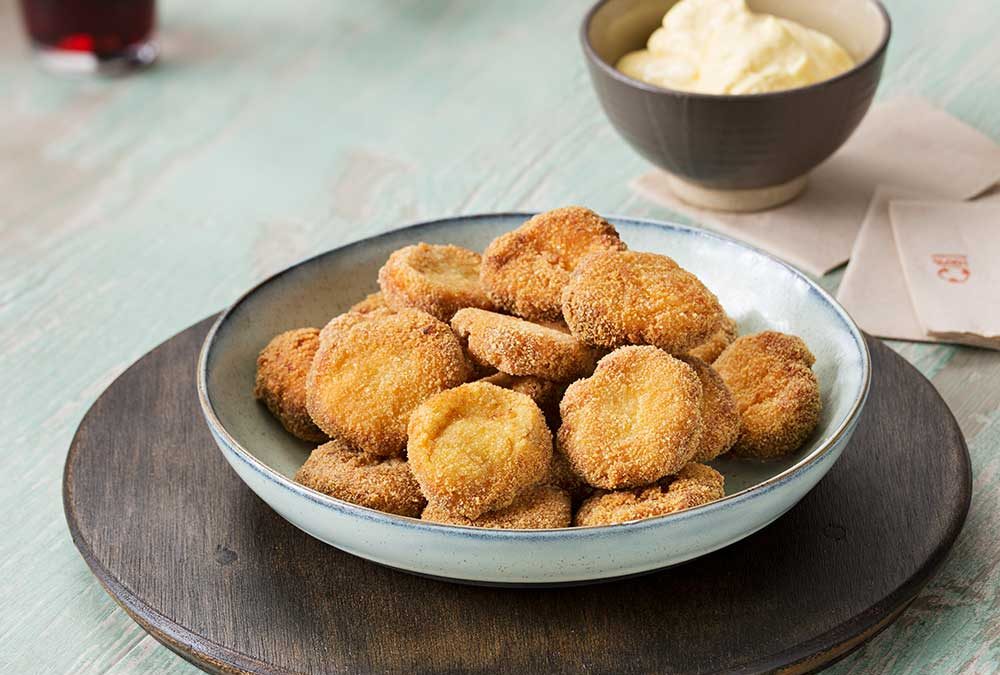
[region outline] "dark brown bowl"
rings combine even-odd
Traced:
[[[750,0],[751,9],[787,18],[832,36],[854,59],[857,65],[839,76],[809,86],[770,93],[746,95],[708,95],[661,88],[628,77],[613,67],[626,52],[642,48],[675,0],[601,0],[592,7],[582,22],[581,37],[594,87],[610,122],[633,148],[652,163],[697,188],[728,191],[778,187],[804,179],[806,174],[840,147],[857,126],[868,109],[878,84],[891,31],[889,15],[877,0]]]

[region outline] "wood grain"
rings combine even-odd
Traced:
[[[606,673],[811,670],[840,658],[884,628],[910,603],[942,561],[964,522],[971,494],[971,471],[964,441],[953,417],[929,383],[884,345],[870,339],[874,368],[872,392],[854,439],[830,474],[797,507],[764,530],[724,550],[670,570],[630,580],[585,587],[523,590],[467,587],[421,578],[381,567],[323,545],[282,520],[241,483],[222,458],[202,420],[195,396],[193,364],[209,324],[206,320],[175,337],[131,367],[99,398],[78,429],[65,467],[64,504],[73,540],[105,588],[133,618],[170,649],[204,668],[219,672],[495,672]]]
[[[164,57],[160,66],[138,77],[99,81],[55,78],[36,69],[24,42],[15,0],[0,0],[0,306],[0,471],[8,480],[0,494],[4,517],[0,530],[0,673],[190,673],[192,668],[156,643],[108,598],[80,559],[67,534],[59,499],[62,462],[76,426],[103,389],[133,361],[168,336],[232,301],[244,288],[301,257],[420,218],[490,210],[537,209],[578,202],[609,213],[687,220],[637,198],[626,185],[647,166],[613,133],[591,92],[575,32],[588,0],[570,2],[435,0],[347,3],[310,0],[288,3],[176,0],[159,3]],[[891,345],[933,381],[957,416],[969,443],[975,479],[971,516],[948,561],[901,620],[833,669],[839,673],[995,672],[1000,670],[1000,508],[1000,355],[970,349],[898,343]],[[886,0],[895,27],[879,97],[920,94],[995,138],[1000,138],[1000,75],[996,45],[1000,16],[991,0]],[[830,289],[840,281],[836,273],[821,280]]]

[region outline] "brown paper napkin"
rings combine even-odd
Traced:
[[[916,341],[935,341],[927,336],[914,311],[897,251],[889,216],[889,202],[894,199],[913,199],[922,196],[919,192],[896,187],[878,186],[859,231],[836,297],[863,330],[880,337]]]
[[[936,339],[959,342],[1000,350],[1000,204],[993,199],[979,203],[953,203],[914,201],[890,201],[889,212],[898,255],[916,316],[927,335]]]
[[[632,184],[635,190],[649,199],[688,216],[712,228],[761,247],[818,276],[846,262],[877,184],[896,185],[951,200],[969,199],[985,191],[1000,179],[1000,144],[919,98],[901,98],[874,106],[855,133],[834,156],[811,173],[806,190],[798,199],[769,211],[742,214],[705,211],[683,203],[670,192],[665,174],[659,170],[643,175]]]

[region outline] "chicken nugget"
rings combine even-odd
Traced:
[[[679,358],[694,368],[702,385],[702,396],[701,415],[704,426],[698,450],[691,460],[695,462],[707,462],[724,453],[732,447],[739,435],[740,419],[734,399],[721,377],[710,365],[691,355]]]
[[[402,516],[418,517],[426,504],[425,500],[407,462],[400,458],[383,458],[350,447],[342,441],[334,439],[316,448],[295,475],[295,481],[317,491],[351,503]]]
[[[413,411],[408,427],[409,439],[407,451],[412,470],[429,501],[448,512],[475,519],[488,512],[508,507],[526,490],[540,483],[545,477],[552,455],[552,439],[541,410],[528,396],[484,382],[473,382],[440,393],[429,398]]]
[[[558,432],[558,450],[565,454],[573,470],[594,487],[613,489],[646,485],[681,469],[698,451],[702,429],[701,409],[702,389],[698,376],[692,367],[657,348],[649,346],[622,347],[600,360],[592,377],[574,382],[569,386],[560,404],[562,423]]]
[[[480,379],[486,382],[527,395],[545,412],[556,411],[566,386],[564,383],[544,379],[534,376],[516,376],[501,372],[498,372]]]
[[[450,512],[437,504],[429,504],[420,517],[424,520],[439,523],[499,529],[544,529],[569,527],[572,518],[571,501],[570,496],[562,489],[549,485],[539,485],[522,493],[509,507],[485,513],[474,519]]]
[[[574,526],[607,525],[661,516],[708,503],[724,497],[724,477],[715,470],[702,464],[689,463],[672,479],[665,479],[656,484],[636,489],[611,492],[600,492],[584,501],[574,519]]]
[[[389,309],[384,296],[382,292],[376,292],[367,295],[364,299],[355,304],[347,311],[356,313],[365,314],[377,309]]]
[[[725,480],[723,475],[713,468],[705,464],[693,461],[687,464],[676,474],[661,480],[661,484],[665,484],[670,492],[695,491],[704,488],[711,490],[714,495],[712,499],[721,499],[724,495]]]
[[[306,406],[306,380],[311,363],[319,345],[319,331],[315,328],[300,328],[279,334],[266,345],[257,358],[257,371],[253,396],[260,400],[289,433],[303,440],[313,442],[324,442],[328,436],[313,423]]]
[[[493,304],[487,296],[480,282],[480,254],[455,245],[435,245],[420,243],[402,248],[392,253],[377,275],[385,304],[393,309],[415,308],[426,312],[447,323],[458,309],[466,307],[493,309]]]
[[[422,311],[407,309],[395,313],[379,310],[364,314],[349,313],[340,319],[343,324],[322,341],[307,378],[307,406],[310,416],[323,431],[356,447],[381,457],[400,455],[405,448],[407,422],[413,409],[431,395],[466,382],[472,370],[464,355],[460,342],[448,326]]]
[[[464,340],[469,354],[475,362],[496,367],[499,371],[512,375],[525,376],[529,375],[556,381],[568,380],[591,373],[596,363],[596,352],[573,336],[549,325],[541,325],[517,318],[468,307],[456,313],[451,323],[453,329]]]
[[[577,206],[568,206],[536,215],[514,230],[498,237],[487,248],[483,257],[481,280],[489,296],[498,307],[531,320],[557,320],[562,317],[561,294],[571,272],[583,256],[594,251],[626,249],[612,225],[591,210]]]
[[[581,260],[571,275],[562,295],[563,314],[572,333],[588,344],[612,348],[627,344],[647,344],[656,346],[672,354],[682,354],[706,341],[719,327],[724,315],[716,296],[704,286],[697,277],[679,266],[670,258],[659,254],[627,251],[608,251],[592,254]]]
[[[735,454],[748,457],[771,458],[787,454],[799,448],[814,430],[820,418],[821,402],[818,381],[811,367],[816,359],[799,337],[772,331],[739,337],[722,353],[713,365],[733,395],[740,417],[740,434],[732,449]]]
[[[710,336],[708,340],[694,348],[688,350],[688,354],[701,360],[708,364],[712,364],[726,347],[736,339],[737,335],[737,326],[734,320],[724,315],[722,323],[717,331]]]

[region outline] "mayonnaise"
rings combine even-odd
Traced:
[[[789,20],[749,11],[745,0],[681,0],[665,14],[662,24],[649,38],[646,49],[628,53],[618,61],[617,69],[630,77],[665,88],[712,94],[752,94],[800,87],[834,77],[852,67],[854,62],[844,49],[828,36]]]

